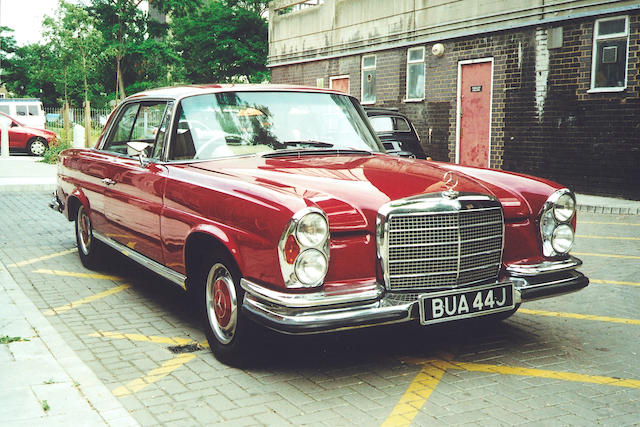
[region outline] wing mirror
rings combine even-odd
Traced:
[[[147,148],[151,146],[151,144],[139,141],[132,141],[127,143],[127,154],[130,156],[138,156],[139,161],[141,166],[144,167],[149,163],[147,154],[146,152]]]

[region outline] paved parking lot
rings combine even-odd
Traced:
[[[49,195],[38,193],[2,193],[0,203],[3,231],[0,237],[0,255],[10,274],[66,341],[141,425],[261,424],[366,425],[541,425],[638,425],[640,418],[640,216],[580,214],[577,243],[572,253],[584,260],[583,270],[592,280],[590,287],[578,293],[524,305],[516,315],[503,323],[471,322],[425,329],[404,326],[360,330],[341,334],[294,337],[265,333],[256,347],[258,361],[242,370],[221,365],[209,352],[195,315],[182,291],[114,253],[109,255],[101,272],[84,270],[76,254],[73,225],[46,207]]]

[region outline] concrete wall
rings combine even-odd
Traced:
[[[322,4],[286,14],[278,14],[276,10],[293,2],[290,0],[275,0],[270,9],[268,65],[274,66],[297,62],[321,59],[395,47],[400,44],[436,42],[481,33],[485,33],[589,15],[595,13],[613,12],[631,6],[638,6],[638,0],[491,0],[327,0]]]

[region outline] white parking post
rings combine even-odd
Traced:
[[[0,118],[0,127],[1,131],[0,135],[1,141],[0,155],[4,158],[9,157],[9,130],[10,122],[4,116]]]

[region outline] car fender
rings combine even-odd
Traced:
[[[89,212],[91,208],[89,201],[87,197],[79,187],[75,187],[68,195],[64,204],[65,208],[65,215],[69,221],[75,220],[75,210],[70,210],[70,206],[74,206],[73,199],[77,199],[79,203],[81,203]]]
[[[187,251],[190,245],[197,236],[206,236],[212,238],[225,248],[227,252],[231,255],[242,272],[243,268],[243,263],[241,258],[239,255],[239,249],[236,239],[229,233],[214,224],[209,223],[207,224],[198,224],[191,229],[185,241],[184,252],[185,266],[188,262],[187,257]]]

